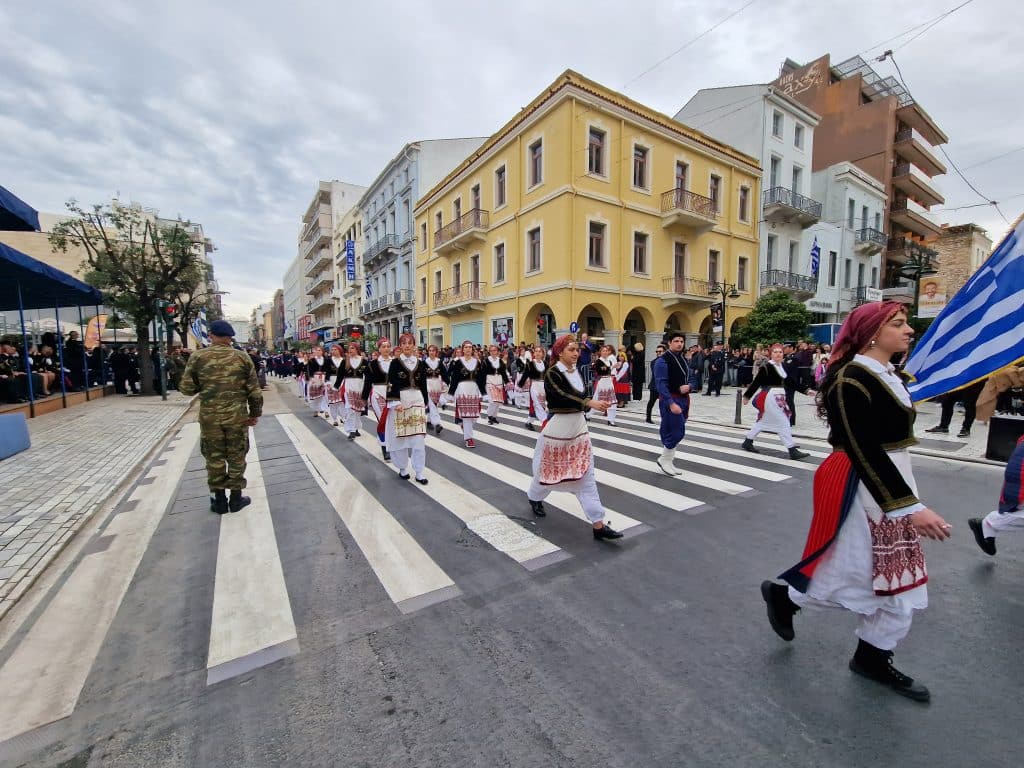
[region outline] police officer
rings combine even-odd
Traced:
[[[217,320],[209,325],[210,346],[192,353],[180,381],[180,390],[184,395],[200,395],[201,452],[206,460],[209,487],[211,491],[211,511],[221,514],[229,511],[236,512],[251,502],[240,492],[245,486],[245,458],[249,448],[248,427],[255,426],[262,412],[263,400],[254,365],[249,355],[231,346],[235,331],[227,321]],[[225,494],[230,490],[230,500]]]
[[[704,393],[706,397],[713,394],[720,396],[726,365],[726,357],[721,342],[716,341],[711,352],[707,355],[708,369],[708,376],[707,391]]]

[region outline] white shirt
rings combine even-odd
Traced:
[[[581,375],[577,367],[570,371],[566,365],[560,361],[555,364],[557,368],[566,374],[567,379],[574,388],[581,392],[585,392],[585,389]]]
[[[499,369],[501,362],[500,358],[492,357],[488,357],[488,360],[494,369],[497,370]]]
[[[430,357],[424,359],[425,364],[432,370],[436,370],[440,364],[440,360],[436,358],[428,358]]]
[[[533,361],[533,364],[537,371],[542,372],[544,369],[544,362],[542,361]]]
[[[410,371],[415,369],[419,361],[417,357],[411,356],[401,355],[400,359],[403,365]]]
[[[478,360],[474,358],[468,359],[462,359],[462,362],[465,368],[471,372],[475,370],[477,366]]]
[[[377,361],[382,371],[387,374],[389,370],[390,364],[394,358],[386,358],[379,357]]]
[[[787,378],[787,374],[784,368],[782,363],[776,363],[773,361],[769,361],[770,363],[775,369],[783,380]]]

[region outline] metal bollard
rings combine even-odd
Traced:
[[[737,389],[736,394],[734,424],[738,425],[742,425],[742,391]]]

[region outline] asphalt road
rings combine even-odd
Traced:
[[[737,446],[729,433],[686,439],[688,449],[789,477],[770,481],[689,461],[677,463],[710,478],[748,485],[749,491],[722,492],[598,456],[597,467],[701,503],[673,509],[648,493],[601,487],[605,505],[640,522],[616,544],[593,542],[585,523],[556,509],[540,522],[531,518],[523,491],[432,449],[427,464],[558,551],[528,568],[440,504],[440,480],[425,489],[398,480],[373,452],[350,442],[288,395],[279,410],[291,410],[453,584],[403,603],[382,584],[389,554],[359,544],[324,484],[334,465],[324,457],[314,463],[288,418],[264,417],[255,433],[276,553],[295,636],[275,660],[252,656],[253,670],[229,669],[226,680],[209,681],[217,592],[223,520],[206,509],[201,462],[192,450],[165,512],[156,498],[114,513],[107,526],[155,507],[154,528],[93,657],[83,651],[83,681],[68,715],[0,743],[0,764],[15,766],[581,766],[1006,766],[1018,760],[1023,740],[1012,725],[1024,691],[1024,537],[1003,539],[996,559],[978,552],[965,520],[993,508],[1002,474],[989,466],[921,458],[914,465],[922,497],[955,525],[951,542],[927,544],[931,601],[896,654],[896,665],[932,688],[932,703],[917,705],[852,675],[846,665],[856,643],[853,617],[840,613],[800,613],[795,643],[783,643],[769,629],[757,585],[799,559],[809,518],[811,471],[793,466],[773,440],[762,441],[771,463],[709,450]],[[73,568],[0,652],[0,675],[15,661],[56,652],[32,635],[33,625],[46,627],[47,610],[77,586]],[[529,447],[530,435],[480,427],[480,445],[470,462],[488,459],[528,473],[529,459],[487,441],[491,436]],[[116,535],[101,530],[77,567],[120,546]],[[247,597],[258,616],[273,589],[260,587]],[[654,459],[636,448],[619,448],[620,461]],[[451,427],[439,438],[465,452]],[[70,602],[88,607],[93,596],[82,590]],[[75,644],[76,623],[69,617],[65,641]],[[289,626],[279,610],[266,624]],[[12,707],[18,713],[37,694],[31,693]],[[237,625],[229,642],[246,642]],[[593,428],[614,441],[613,429]]]

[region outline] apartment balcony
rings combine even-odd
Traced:
[[[307,256],[306,270],[305,275],[309,277],[316,274],[332,263],[330,251],[326,246],[316,251],[311,251]]]
[[[890,221],[904,229],[923,238],[930,237],[936,237],[942,232],[941,227],[934,216],[923,206],[910,199],[892,201],[890,212]]]
[[[450,316],[472,311],[482,311],[485,305],[484,290],[484,283],[476,282],[468,282],[433,293],[433,308],[439,315]]]
[[[439,254],[457,251],[464,251],[473,243],[485,240],[489,225],[489,212],[481,209],[472,209],[457,220],[441,228],[434,233],[434,250]]]
[[[319,288],[327,286],[333,287],[334,281],[333,272],[326,270],[321,272],[306,284],[306,294],[313,294],[317,292]]]
[[[335,305],[335,301],[329,291],[307,301],[306,306],[307,313],[318,314],[318,310],[322,311],[323,309],[328,307],[332,309]]]
[[[781,290],[787,292],[796,300],[802,302],[814,296],[817,291],[817,277],[793,273],[786,271],[773,269],[761,272],[760,285],[763,293]]]
[[[661,215],[663,229],[683,228],[692,229],[697,235],[712,228],[718,223],[718,213],[716,209],[715,201],[708,197],[682,189],[673,189],[661,194]]]
[[[763,218],[770,223],[784,223],[789,222],[798,223],[802,228],[806,228],[818,222],[821,217],[822,206],[820,202],[811,199],[783,187],[774,187],[763,192],[762,198]]]
[[[392,234],[384,236],[365,250],[362,257],[364,267],[372,267],[378,260],[382,261],[388,257],[397,254],[399,247],[399,239],[397,235]]]
[[[888,238],[885,233],[873,228],[863,228],[856,231],[855,236],[854,248],[857,253],[872,255],[879,253],[886,248]]]
[[[663,308],[667,308],[683,303],[688,303],[707,306],[718,301],[717,296],[710,293],[711,284],[706,280],[689,277],[668,276],[663,278],[663,285],[661,297]]]
[[[409,289],[400,289],[386,293],[382,296],[366,300],[361,305],[361,314],[365,317],[370,317],[412,308],[414,303],[414,292]]]
[[[938,252],[908,237],[894,237],[888,239],[885,257],[887,263],[902,265],[915,262],[920,263],[927,261],[933,264],[937,262]]]
[[[945,199],[929,177],[915,165],[911,163],[904,163],[894,168],[892,180],[893,186],[915,201],[926,207],[944,203]]]
[[[894,149],[906,160],[915,164],[930,176],[941,175],[947,173],[947,168],[932,151],[932,144],[917,130],[913,128],[906,128],[897,132],[894,143]]]
[[[333,314],[321,318],[317,318],[310,327],[310,331],[318,331],[328,329],[332,329],[336,327],[335,319]]]
[[[919,132],[930,146],[935,146],[947,143],[948,137],[934,122],[930,116],[917,104],[913,101],[896,109],[896,117],[903,124]]]

